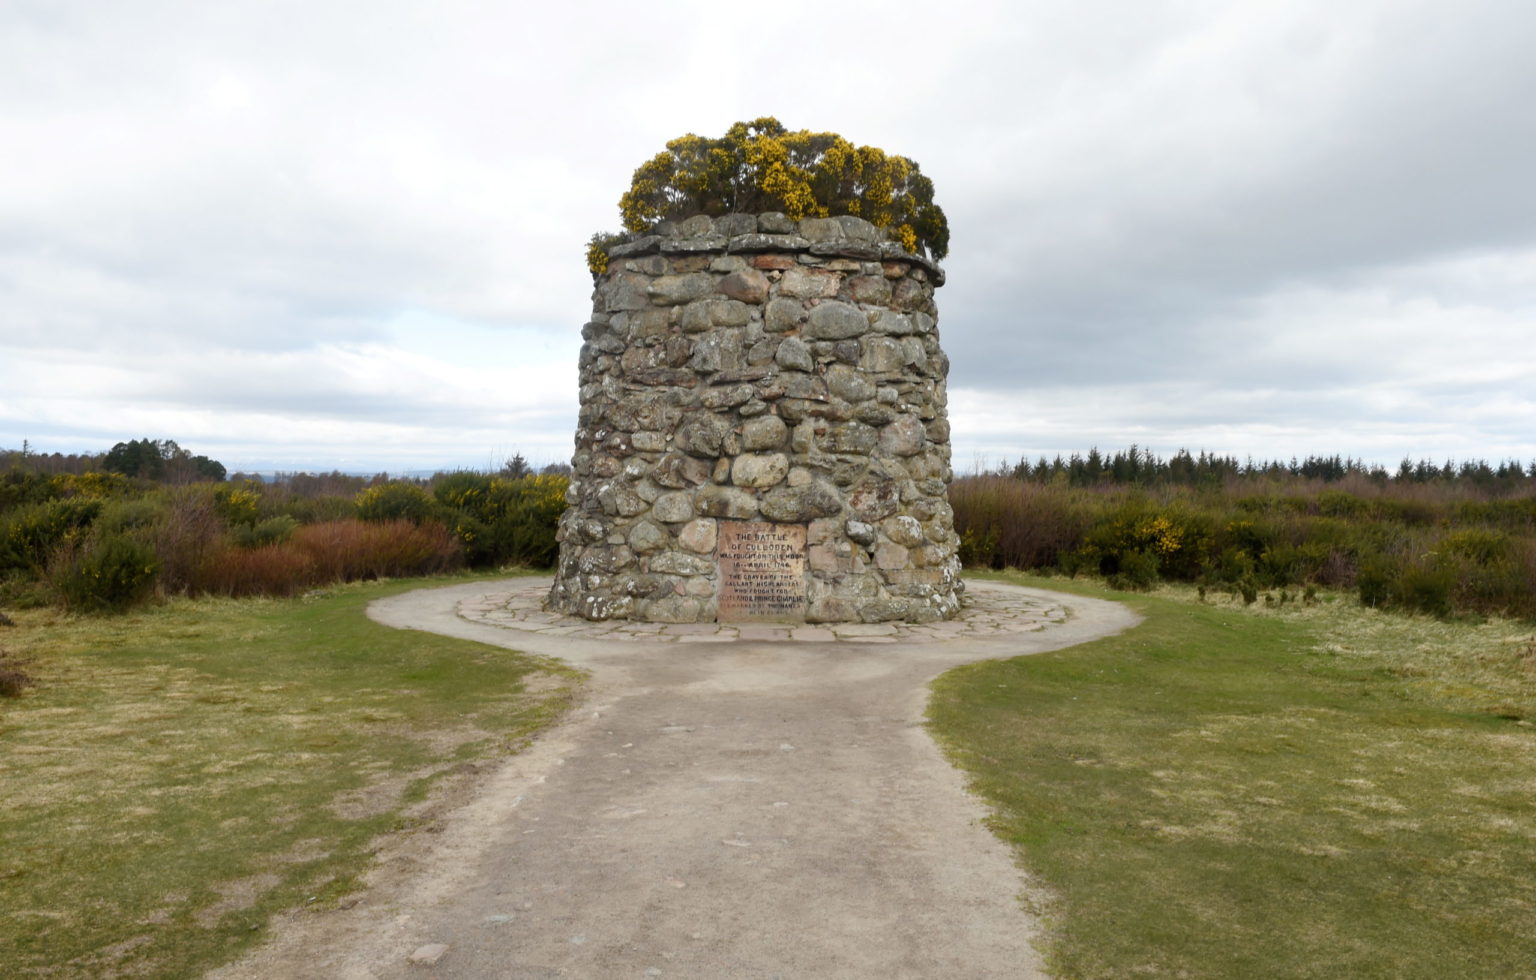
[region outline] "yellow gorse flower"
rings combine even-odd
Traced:
[[[643,232],[662,220],[737,212],[780,211],[792,218],[855,215],[889,230],[908,252],[924,251],[939,260],[948,252],[948,224],[942,210],[933,201],[933,184],[911,159],[868,146],[856,146],[836,133],[787,130],[775,117],[764,117],[748,122],[737,122],[719,139],[707,139],[690,133],[669,142],[664,150],[638,168],[618,204],[624,226],[631,232]],[[608,269],[608,248],[619,239],[599,233],[588,242],[587,261],[595,275]]]

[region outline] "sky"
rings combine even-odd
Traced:
[[[130,438],[170,439],[242,471],[494,469],[516,453],[537,465],[569,460],[575,423],[577,358],[592,291],[582,252],[593,231],[619,229],[617,202],[634,169],[684,132],[719,137],[732,122],[765,116],[912,157],[932,179],[952,229],[938,324],[952,366],[949,391],[955,470],[966,473],[1026,457],[1138,446],[1167,455],[1180,448],[1261,459],[1338,454],[1393,465],[1402,458],[1536,460],[1536,18],[1528,0],[857,2],[554,4],[303,0],[11,0],[0,6],[0,449],[97,453]]]

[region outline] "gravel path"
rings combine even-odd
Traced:
[[[346,910],[284,917],[270,943],[212,977],[459,978],[1009,978],[1043,977],[1031,939],[1037,928],[1017,902],[1027,887],[1008,851],[979,824],[985,813],[921,728],[928,681],[946,669],[970,661],[1056,649],[1125,630],[1136,618],[1117,604],[984,582],[968,584],[976,603],[956,626],[838,629],[600,627],[539,613],[533,600],[548,581],[521,579],[413,592],[373,604],[369,615],[390,626],[432,631],[560,658],[593,674],[586,701],[527,751],[498,765],[436,829],[387,842],[361,901]]]

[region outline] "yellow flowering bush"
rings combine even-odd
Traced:
[[[255,484],[247,483],[239,485],[226,485],[218,487],[213,494],[214,510],[227,525],[254,525],[260,517],[262,494]]]
[[[921,250],[937,260],[947,255],[949,232],[944,212],[933,202],[933,184],[912,160],[870,146],[856,146],[836,133],[787,130],[776,118],[766,117],[734,124],[717,140],[688,134],[666,143],[666,149],[638,168],[618,204],[625,229],[642,233],[660,221],[701,214],[716,216],[728,213],[780,211],[792,218],[855,215],[891,232],[909,253]],[[617,236],[597,234],[588,242],[587,263],[595,275],[607,271],[608,251]]]
[[[493,476],[461,471],[439,478],[433,485],[433,496],[444,509],[446,522],[462,544],[468,564],[474,567],[516,565],[543,567],[552,564],[559,550],[555,537],[559,518],[564,510],[568,477],[556,474],[531,474],[515,477]]]
[[[48,495],[54,498],[75,497],[89,499],[105,499],[127,494],[130,489],[129,479],[121,474],[97,471],[76,474],[72,473],[52,476],[48,481]]]

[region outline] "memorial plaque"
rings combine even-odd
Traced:
[[[806,525],[722,520],[718,526],[718,619],[723,622],[804,622],[806,610]]]

